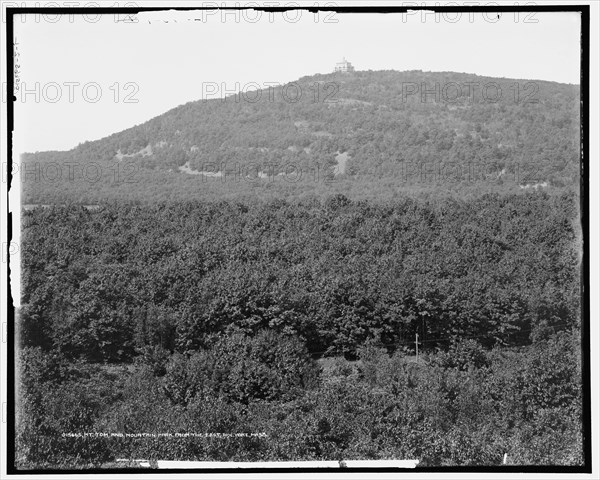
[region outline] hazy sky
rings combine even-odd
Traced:
[[[464,14],[458,19],[454,14],[436,18],[433,14],[321,14],[317,17],[305,11],[272,14],[250,11],[243,14],[216,12],[170,12],[140,16],[136,24],[111,15],[100,18],[64,15],[58,18],[29,15],[15,21],[21,87],[15,109],[17,151],[67,150],[86,140],[95,140],[145,121],[183,103],[203,98],[203,88],[217,89],[217,93],[231,92],[251,82],[259,85],[292,81],[302,76],[333,71],[334,64],[344,56],[359,70],[410,70],[466,72],[490,76],[580,83],[580,19],[577,13],[503,14],[499,19],[494,15]]]

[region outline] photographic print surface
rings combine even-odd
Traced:
[[[21,11],[12,17],[14,120],[11,200],[18,227],[11,257],[11,289],[15,311],[13,468],[17,471],[118,470],[290,467],[373,468],[584,468],[586,461],[585,361],[583,276],[582,145],[582,10],[467,9],[364,11],[320,5],[311,9],[205,8],[176,10],[135,8]]]

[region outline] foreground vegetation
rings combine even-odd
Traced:
[[[425,465],[499,465],[505,452],[511,464],[582,464],[580,336],[578,208],[575,195],[533,193],[510,196],[487,195],[469,200],[400,198],[392,202],[355,202],[341,195],[290,202],[196,202],[155,205],[105,205],[94,211],[75,205],[23,212],[19,369],[16,464],[21,468],[113,465],[116,458],[215,460],[271,460],[385,458],[418,458]],[[413,359],[415,334],[420,338],[420,361]]]
[[[66,468],[113,465],[116,458],[131,458],[229,461],[418,458],[423,466],[466,465],[500,465],[506,452],[509,465],[578,465],[582,463],[580,356],[578,331],[540,337],[528,348],[484,350],[475,340],[454,343],[448,352],[432,353],[418,363],[408,361],[401,349],[391,355],[371,342],[361,349],[358,363],[332,358],[322,368],[310,358],[297,338],[263,331],[252,337],[237,333],[216,339],[213,345],[189,356],[156,351],[138,358],[134,365],[119,368],[67,361],[57,355],[44,353],[38,348],[27,348],[20,353],[22,408],[18,418],[17,463],[20,468]],[[108,436],[66,437],[62,434],[96,433]],[[125,434],[148,434],[130,438]]]

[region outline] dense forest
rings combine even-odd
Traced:
[[[419,458],[422,465],[501,464],[505,452],[511,464],[582,464],[580,338],[580,261],[579,204],[575,194],[533,192],[515,195],[490,194],[467,200],[404,197],[391,201],[352,200],[342,195],[295,200],[186,202],[145,204],[107,203],[94,211],[75,204],[22,212],[22,307],[19,313],[19,395],[22,400],[17,419],[17,464],[24,468],[44,466],[115,466],[115,458],[250,460],[381,458]],[[415,356],[415,334],[419,334],[419,358]]]
[[[400,192],[445,191],[457,196],[494,192],[515,193],[528,186],[541,184],[550,191],[566,186],[577,187],[579,179],[579,86],[547,82],[491,78],[456,73],[366,71],[347,74],[313,75],[285,85],[243,92],[222,99],[206,98],[180,106],[145,123],[102,139],[82,144],[68,152],[41,152],[22,155],[20,165],[24,204],[47,204],[72,202],[93,203],[111,200],[163,202],[197,199],[215,200],[239,196],[289,198],[316,195],[324,198],[337,192],[356,199],[392,198]]]
[[[44,347],[96,361],[130,360],[137,347],[156,346],[185,353],[202,347],[206,336],[235,329],[248,333],[267,328],[300,337],[310,353],[353,354],[369,337],[390,347],[413,341],[415,332],[432,347],[448,344],[453,337],[482,337],[484,344],[522,345],[537,329],[552,328],[567,329],[579,326],[579,262],[575,224],[578,210],[574,197],[533,194],[510,197],[488,196],[464,203],[451,200],[422,202],[411,199],[381,204],[351,201],[342,196],[295,203],[277,201],[249,204],[226,202],[136,206],[114,205],[90,211],[78,206],[34,210],[23,217],[21,337],[25,345]]]

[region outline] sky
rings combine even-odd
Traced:
[[[165,12],[139,15],[136,22],[127,21],[124,15],[87,16],[69,15],[55,16],[27,15],[15,20],[16,53],[19,66],[19,90],[15,107],[15,151],[68,150],[83,142],[95,140],[144,122],[186,102],[233,93],[239,89],[293,81],[303,76],[331,72],[336,62],[345,57],[359,70],[410,70],[463,72],[495,77],[553,81],[578,84],[580,76],[580,19],[578,13],[504,13],[499,17],[482,13],[436,16],[431,12],[412,12],[408,14],[339,14],[322,12],[317,16],[302,9],[284,14],[252,11],[233,13],[214,10],[202,12]]]

